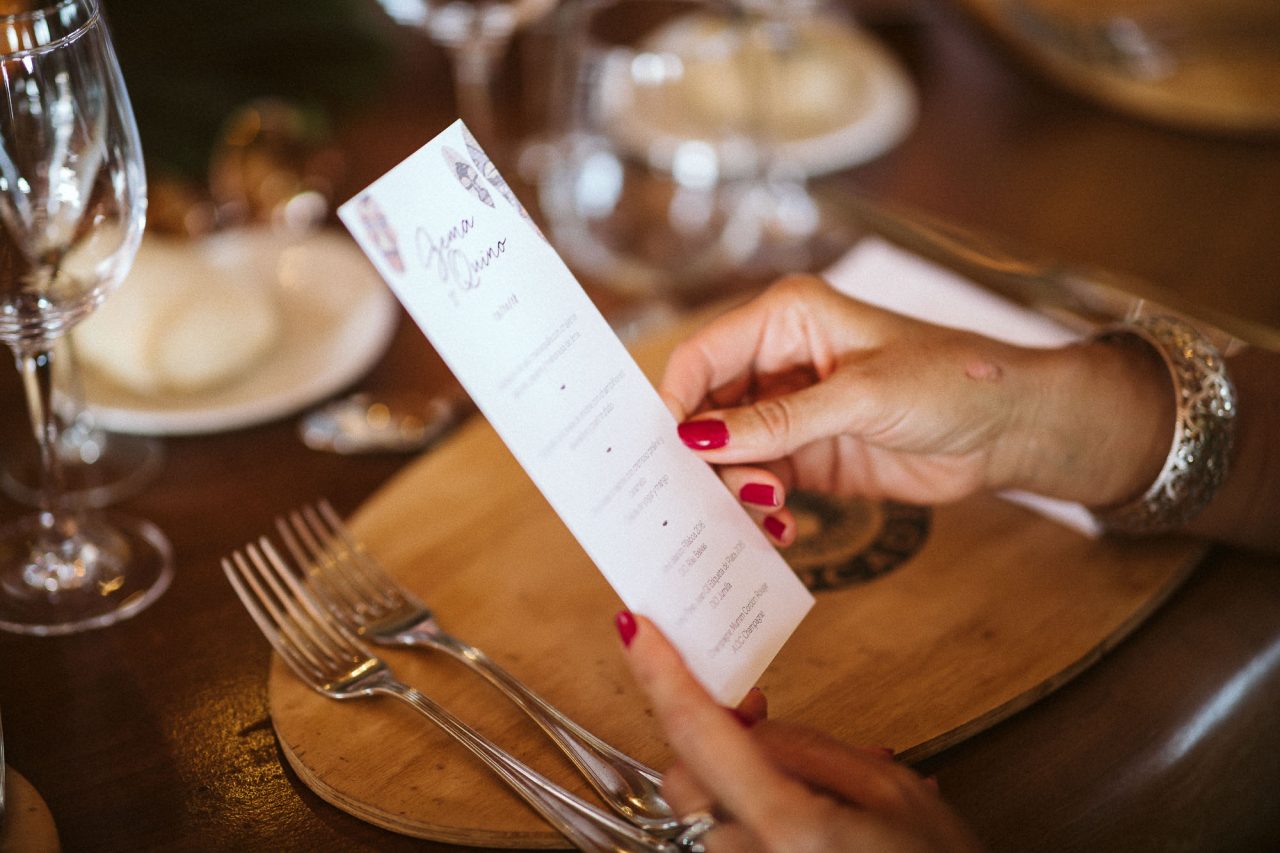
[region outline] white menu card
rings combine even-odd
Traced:
[[[461,122],[457,122],[340,208],[340,217],[502,439],[629,609],[652,619],[676,645],[695,674],[718,701],[734,705],[749,690],[812,605],[812,597],[712,470],[678,440],[673,417],[619,340]]]

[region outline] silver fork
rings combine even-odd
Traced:
[[[408,703],[471,751],[579,849],[593,851],[660,851],[674,853],[678,847],[586,802],[533,770],[421,693],[397,680],[388,665],[362,645],[352,632],[327,617],[265,536],[222,561],[223,570],[245,607],[274,649],[304,683],[327,697],[340,700],[390,695]]]
[[[481,650],[443,631],[430,608],[393,580],[353,536],[327,501],[321,501],[314,507],[305,507],[276,522],[282,538],[298,564],[308,566],[308,587],[326,605],[331,615],[350,629],[377,644],[419,646],[445,651],[479,673],[532,718],[575,764],[612,809],[642,829],[661,835],[673,835],[685,829],[660,794],[661,775],[581,727],[506,671]]]

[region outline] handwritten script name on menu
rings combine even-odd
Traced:
[[[338,211],[343,221],[494,428],[629,609],[650,617],[674,642],[697,677],[720,702],[737,703],[758,678],[813,603],[810,595],[709,467],[678,441],[673,419],[641,371],[465,127],[458,121],[346,204]]]

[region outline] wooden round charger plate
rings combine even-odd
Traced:
[[[851,586],[832,583],[761,681],[774,717],[809,724],[852,743],[891,747],[906,760],[917,760],[963,740],[1030,704],[1090,665],[1144,620],[1187,575],[1203,548],[1187,540],[1094,541],[1001,499],[985,495],[927,512],[924,536]],[[350,525],[386,568],[433,607],[447,629],[484,649],[510,671],[602,738],[656,768],[666,767],[671,756],[643,699],[627,675],[611,619],[622,604],[487,424],[477,418],[446,443],[410,465],[362,507]],[[472,756],[403,704],[390,699],[337,703],[312,693],[275,658],[268,680],[272,719],[285,756],[302,780],[325,800],[369,822],[412,836],[479,847],[565,847],[560,837]],[[445,656],[424,651],[383,649],[399,675],[553,779],[590,798],[587,787],[538,729],[485,683]],[[668,346],[655,341],[637,356],[642,366],[662,365]],[[862,517],[885,518],[871,506]]]
[[[11,767],[0,764],[0,773],[5,773],[5,817],[0,829],[0,853],[57,853],[60,849],[57,831],[48,807],[37,790],[20,774]]]

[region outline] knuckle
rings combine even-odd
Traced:
[[[699,335],[684,339],[675,345],[667,359],[667,372],[669,376],[674,370],[686,374],[695,374],[699,371],[704,370],[711,362],[711,358],[706,349],[705,342]]]
[[[700,716],[695,709],[684,703],[679,703],[667,708],[663,716],[663,727],[669,741],[678,754],[683,752],[688,745],[696,742],[701,738],[704,727],[700,720]]]
[[[794,415],[786,398],[772,398],[755,402],[752,408],[759,422],[764,436],[771,447],[780,448],[784,451],[789,450],[794,427]]]
[[[665,386],[669,381],[672,375],[673,371],[682,370],[688,359],[687,346],[688,348],[688,340],[686,339],[677,343],[672,349],[668,355],[664,365],[664,371],[661,383]]]
[[[812,796],[801,806],[773,816],[766,824],[768,828],[764,834],[767,849],[784,853],[826,853],[840,848],[839,841],[833,835],[833,829],[840,824],[842,807],[825,796]]]
[[[791,273],[780,278],[771,285],[768,292],[771,298],[775,299],[784,304],[805,301],[814,295],[827,289],[825,282],[821,279],[813,275],[801,273]]]
[[[664,797],[669,801],[674,801],[672,805],[686,801],[691,793],[697,790],[698,786],[689,772],[682,763],[676,762],[663,773],[660,789]]]
[[[669,363],[684,363],[698,356],[700,352],[696,338],[685,338],[676,344],[673,348],[668,359]]]
[[[867,799],[885,808],[896,811],[901,809],[909,803],[909,777],[904,774],[911,772],[892,764],[886,771],[874,777],[869,786]],[[899,774],[898,770],[904,771]]]

